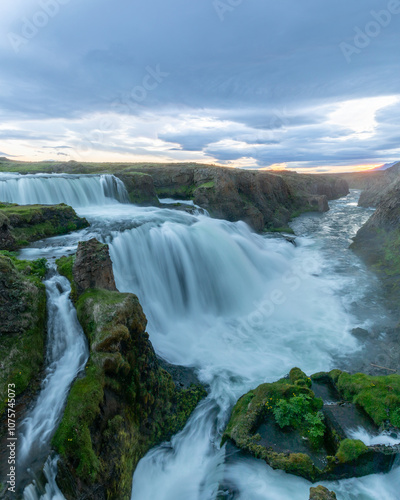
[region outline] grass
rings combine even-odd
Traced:
[[[357,373],[353,375],[343,372],[336,372],[332,374],[332,378],[335,382],[338,389],[345,398],[362,407],[366,412],[378,426],[385,425],[388,421],[395,426],[399,425],[398,411],[400,407],[400,375],[395,374],[384,376],[369,376],[361,373]]]
[[[336,458],[342,463],[352,462],[358,459],[362,455],[368,452],[368,448],[362,441],[358,440],[344,439],[340,444],[338,450],[336,454]]]

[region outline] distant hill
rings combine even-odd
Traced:
[[[371,170],[375,171],[379,171],[386,170],[392,167],[398,163],[400,163],[396,161],[396,162],[384,164],[384,165],[377,167],[374,169]]]

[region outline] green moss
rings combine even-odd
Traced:
[[[361,373],[357,373],[353,375],[343,372],[336,371],[332,376],[340,393],[347,399],[361,406],[379,427],[389,420],[394,425],[398,424],[397,411],[400,407],[400,375],[395,374],[384,376],[369,376]]]
[[[274,453],[269,458],[269,463],[272,468],[282,470],[286,472],[312,480],[316,477],[317,471],[311,459],[308,455],[300,453],[293,453],[288,455],[284,454],[280,454]]]
[[[76,285],[73,279],[73,267],[75,260],[75,255],[70,256],[63,256],[55,261],[56,263],[59,274],[67,278],[71,285],[71,292],[70,296],[73,302],[76,302],[78,296],[77,292]]]
[[[336,458],[342,463],[352,462],[358,459],[362,455],[368,452],[368,448],[362,441],[358,440],[344,439],[340,444],[338,450],[336,454]]]
[[[264,232],[269,233],[282,233],[295,234],[293,229],[288,226],[285,226],[281,227],[276,227],[278,228],[272,227],[264,230]]]
[[[1,251],[0,256],[0,274],[2,278],[0,282],[0,307],[4,308],[0,330],[0,358],[2,362],[2,369],[0,373],[0,416],[3,414],[7,400],[7,390],[8,384],[15,384],[15,391],[18,396],[35,383],[43,363],[44,357],[44,345],[46,318],[46,299],[45,288],[41,281],[46,271],[46,259],[40,259],[36,261],[20,261],[12,253]]]
[[[78,217],[73,209],[65,204],[53,205],[25,205],[21,206],[10,204],[4,204],[0,206],[0,216],[3,226],[7,229],[6,249],[10,249],[14,250],[26,246],[31,242],[44,238],[65,234],[88,226],[88,222],[84,219]]]
[[[84,377],[78,379],[73,385],[63,418],[53,440],[53,445],[69,468],[78,484],[82,481],[87,485],[103,484],[107,498],[129,499],[133,471],[140,459],[152,446],[170,437],[181,429],[200,400],[205,394],[204,389],[195,386],[183,391],[177,391],[170,375],[158,366],[154,352],[145,331],[146,319],[135,295],[96,289],[91,289],[80,295],[76,303],[77,313],[90,345],[90,356]],[[71,273],[71,258],[65,258],[59,263],[67,275]],[[70,486],[62,476],[61,482],[66,492]]]
[[[66,408],[63,417],[57,430],[52,440],[52,444],[59,454],[64,458],[75,464],[78,476],[85,480],[92,480],[96,478],[100,468],[100,462],[93,447],[90,431],[90,427],[96,417],[100,412],[100,404],[103,399],[104,391],[104,375],[102,370],[92,358],[89,362],[86,368],[85,375],[74,383],[69,394]]]
[[[158,198],[165,198],[182,199],[186,200],[187,199],[193,199],[193,193],[196,188],[196,185],[179,185],[181,186],[167,187],[159,187],[161,188],[156,187],[156,191]]]
[[[215,187],[215,183],[214,181],[211,181],[204,183],[196,187],[196,189],[204,188],[208,189],[213,188]]]
[[[323,403],[321,399],[316,397],[309,387],[310,379],[297,367],[290,372],[291,379],[281,379],[276,382],[263,384],[241,397],[234,407],[228,424],[222,439],[222,444],[229,438],[241,448],[255,455],[261,453],[253,439],[256,428],[263,419],[274,418],[281,427],[290,426],[298,430],[303,435],[316,443],[320,442],[320,437],[324,435],[325,429],[320,412]],[[305,416],[310,414],[310,418],[306,420]]]

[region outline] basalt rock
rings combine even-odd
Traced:
[[[129,196],[131,203],[143,206],[158,206],[159,202],[155,188],[152,176],[148,174],[139,172],[125,172],[123,173],[117,173],[116,177],[123,181]]]
[[[393,307],[397,307],[397,304],[400,297],[400,251],[400,182],[398,182],[394,188],[385,194],[384,198],[379,204],[376,210],[371,216],[369,220],[360,228],[355,237],[351,247],[362,259],[376,271],[383,280],[384,286],[387,292],[387,296]]]
[[[182,429],[193,410],[206,393],[201,385],[175,385],[170,374],[161,367],[146,332],[147,320],[136,296],[129,293],[118,293],[111,277],[111,262],[108,255],[108,247],[93,240],[80,245],[73,267],[73,276],[81,277],[79,288],[80,294],[76,301],[77,314],[89,342],[90,354],[84,374],[76,380],[71,389],[64,414],[53,440],[53,446],[60,456],[57,481],[66,499],[84,498],[130,500],[132,476],[138,462],[151,447],[169,438],[175,433]],[[60,262],[66,275],[71,276],[72,258],[66,258]],[[102,284],[110,289],[100,288]],[[94,284],[98,288],[88,288]]]
[[[310,488],[310,493],[309,500],[335,500],[337,499],[336,494],[332,491],[328,490],[328,489],[321,485],[318,485],[320,486]]]
[[[109,254],[108,245],[103,244],[94,238],[93,239],[79,243],[72,272],[74,284],[76,285],[77,294],[79,295],[89,288],[98,288],[113,291],[117,291],[113,272],[111,259]]]
[[[287,230],[288,222],[294,217],[306,211],[324,211],[328,209],[327,200],[335,199],[348,194],[348,185],[346,180],[336,175],[306,175],[285,171],[246,170],[190,163],[174,164],[101,164],[71,162],[52,164],[43,163],[36,165],[14,162],[0,165],[0,170],[27,172],[61,172],[79,174],[111,173],[123,180],[132,202],[144,205],[159,205],[158,198],[190,199],[208,211],[212,217],[221,218],[234,222],[245,221],[255,230],[259,232],[266,230]]]
[[[362,374],[351,375],[338,370],[317,374],[309,378],[299,368],[293,368],[288,377],[273,383],[263,384],[241,397],[233,409],[231,417],[221,442],[229,440],[240,449],[266,461],[269,466],[303,477],[313,482],[321,480],[334,480],[360,476],[380,472],[387,472],[391,469],[400,446],[366,445],[361,441],[347,438],[348,429],[362,427],[377,435],[381,428],[397,428],[400,424],[400,376],[372,377]]]
[[[89,225],[86,219],[78,217],[74,210],[67,205],[63,204],[49,206],[47,205],[19,205],[0,203],[0,249],[7,250],[16,250],[34,241],[53,236],[65,234],[69,232],[84,228]]]

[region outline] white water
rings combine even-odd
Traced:
[[[24,500],[66,500],[59,488],[56,482],[57,466],[57,458],[51,458],[49,457],[46,462],[43,469],[44,474],[47,481],[44,488],[41,484],[40,486],[38,481],[34,481],[34,483],[27,486],[24,491]]]
[[[211,395],[201,403],[184,429],[168,443],[151,450],[139,464],[133,479],[132,500],[212,500],[221,484],[233,484],[236,491],[235,500],[302,500],[307,498],[310,484],[300,478],[273,471],[264,464],[251,458],[225,457],[225,450],[219,447],[221,434],[233,404],[240,395],[262,382],[276,380],[297,365],[309,373],[337,366],[344,354],[350,357],[361,348],[350,332],[353,327],[363,325],[349,305],[355,301],[363,303],[368,286],[374,286],[374,281],[356,257],[347,252],[348,240],[368,217],[368,212],[355,206],[356,195],[333,203],[333,210],[328,214],[304,217],[296,221],[296,230],[305,236],[297,239],[298,248],[281,239],[256,236],[242,223],[234,224],[170,210],[116,205],[102,206],[101,190],[94,202],[74,202],[92,223],[91,229],[71,236],[54,238],[23,253],[32,257],[57,255],[74,250],[77,240],[95,236],[109,243],[118,287],[122,291],[132,291],[138,295],[149,320],[148,330],[156,351],[170,362],[195,367],[201,379],[210,385]],[[396,500],[400,484],[399,468],[395,468],[390,474],[372,476],[327,485],[338,493],[338,500]]]
[[[362,427],[358,427],[357,429],[351,429],[347,431],[348,437],[352,439],[361,440],[365,445],[370,446],[379,445],[394,446],[400,444],[400,436],[392,436],[389,432],[385,431],[377,435],[373,435],[368,432]]]
[[[45,282],[47,299],[47,311],[48,317],[47,332],[46,367],[45,375],[39,395],[32,408],[20,426],[19,445],[17,452],[19,474],[23,474],[27,466],[42,458],[43,453],[47,454],[52,434],[60,418],[70,386],[76,376],[84,367],[88,357],[88,349],[85,336],[77,318],[76,311],[69,297],[71,289],[69,282],[65,277],[56,274]]]
[[[29,174],[25,175],[9,173],[0,173],[0,201],[16,203],[24,205],[29,204],[52,204],[65,203],[75,208],[97,205],[112,204],[116,201],[127,202],[128,198],[125,187],[121,180],[112,175],[90,175],[82,176],[62,174]]]

